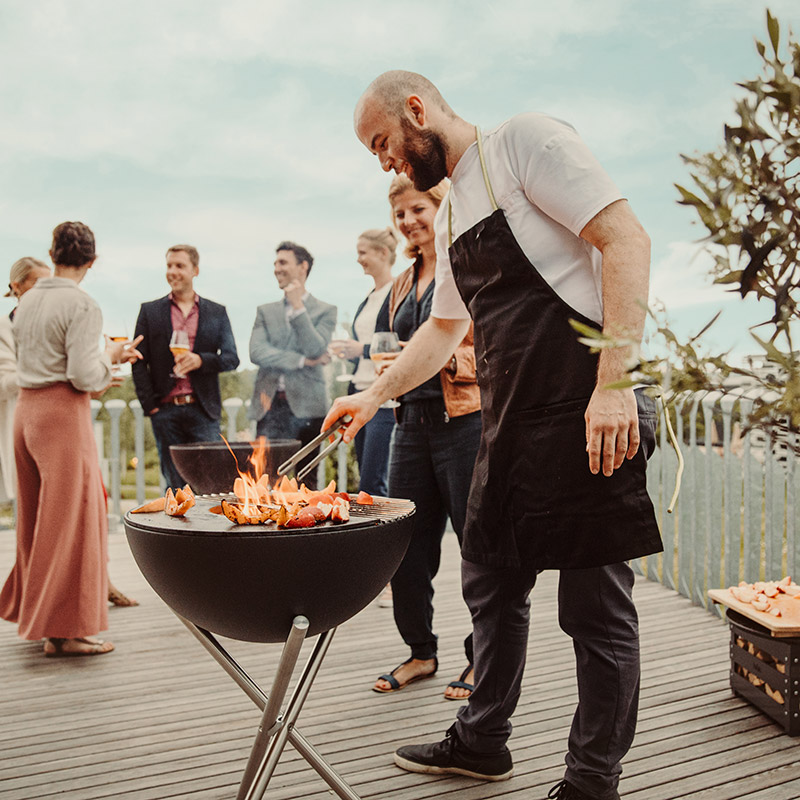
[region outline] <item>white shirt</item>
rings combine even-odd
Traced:
[[[354,332],[358,341],[369,344],[375,329],[378,315],[382,306],[392,287],[391,280],[379,289],[374,289],[368,296],[365,304],[354,322]],[[351,382],[359,392],[367,388],[375,381],[375,370],[374,363],[369,359],[361,357]]]
[[[504,212],[512,233],[528,259],[556,293],[575,310],[598,323],[602,323],[601,253],[578,235],[586,224],[604,208],[623,197],[619,190],[591,153],[573,128],[566,123],[539,113],[526,113],[514,117],[482,135],[485,160],[490,182],[498,205]],[[476,142],[462,156],[453,171],[449,196],[441,205],[435,220],[437,261],[432,316],[448,319],[466,319],[469,315],[454,282],[448,252],[448,199],[452,204],[454,239],[493,213],[480,164]]]
[[[105,388],[110,383],[112,367],[108,355],[99,348],[103,322],[100,308],[90,296],[80,289],[76,282],[66,278],[52,277],[40,279],[20,300],[13,324],[13,330],[17,346],[17,365],[19,385],[24,388],[40,388],[60,382],[70,382],[77,391],[89,392]]]

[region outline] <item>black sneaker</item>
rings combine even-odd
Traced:
[[[453,726],[447,731],[445,740],[433,744],[417,745],[410,745],[399,748],[394,755],[395,764],[406,770],[419,773],[434,774],[453,773],[488,781],[500,781],[509,779],[513,773],[513,766],[510,751],[506,747],[501,753],[493,754],[477,753],[466,748],[457,735]]]
[[[616,792],[610,796],[602,799],[595,795],[588,795],[581,791],[566,780],[562,780],[550,790],[547,796],[548,800],[620,800],[620,795]]]

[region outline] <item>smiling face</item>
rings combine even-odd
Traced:
[[[199,273],[199,268],[193,265],[188,253],[184,251],[169,251],[166,257],[166,278],[169,285],[173,292],[178,293],[184,293],[193,289],[193,280]]]
[[[408,189],[393,197],[392,202],[393,217],[397,227],[412,247],[424,248],[432,243],[434,239],[434,221],[438,208],[436,204],[425,194],[414,189]]]
[[[356,133],[361,142],[378,157],[384,171],[394,170],[396,174],[406,174],[418,190],[427,191],[447,176],[446,150],[443,138],[438,133],[414,122],[407,116],[397,116],[392,114],[375,98],[363,98],[359,105],[356,116]]]
[[[308,270],[308,265],[306,261],[299,262],[294,252],[290,250],[278,250],[276,256],[274,263],[274,273],[280,289],[283,289],[294,281],[304,284]]]

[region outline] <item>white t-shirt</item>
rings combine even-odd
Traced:
[[[538,113],[525,113],[514,117],[482,135],[485,160],[491,186],[498,205],[504,212],[512,233],[529,260],[556,293],[575,310],[598,323],[602,323],[601,252],[579,237],[582,228],[599,212],[623,196],[571,126],[564,122]],[[432,316],[448,319],[464,319],[470,316],[454,283],[448,252],[448,199],[452,203],[453,223],[453,240],[493,212],[480,164],[476,142],[465,151],[453,171],[449,196],[441,205],[435,220],[437,261]]]
[[[354,322],[354,331],[358,341],[369,344],[375,329],[378,315],[382,306],[392,287],[392,280],[379,289],[375,289],[369,294],[365,304]],[[369,359],[361,357],[352,379],[356,390],[361,391],[369,387],[375,381],[375,370],[374,363]]]

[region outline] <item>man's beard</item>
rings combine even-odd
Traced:
[[[432,188],[447,176],[446,152],[443,139],[439,134],[429,130],[417,130],[403,117],[401,121],[404,132],[404,144],[405,148],[404,159],[411,168],[412,174],[411,179],[416,190],[424,192]]]

